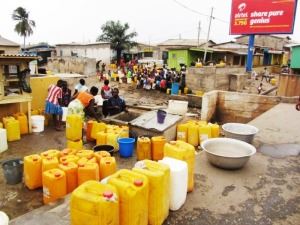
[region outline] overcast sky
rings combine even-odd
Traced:
[[[201,38],[206,38],[208,28],[209,18],[191,11],[194,10],[206,15],[210,14],[211,7],[214,7],[214,16],[218,19],[212,20],[211,39],[220,42],[231,40],[234,37],[229,35],[229,27],[231,0],[104,0],[51,0],[47,1],[39,0],[2,0],[0,7],[0,35],[17,43],[22,43],[23,39],[14,32],[14,27],[16,22],[12,20],[11,16],[14,9],[21,6],[30,12],[30,18],[36,22],[36,27],[32,36],[29,37],[26,42],[32,44],[42,42],[47,42],[51,44],[78,42],[94,42],[101,31],[100,26],[109,20],[118,20],[129,23],[131,30],[135,30],[138,34],[137,40],[149,44],[155,44],[170,38],[178,38],[180,34],[182,38],[197,38],[197,33],[198,21],[201,20]],[[300,42],[300,12],[298,3],[297,14],[293,39]],[[176,1],[187,6],[193,10],[189,10],[179,5]]]

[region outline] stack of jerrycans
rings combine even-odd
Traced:
[[[144,175],[148,177],[149,183],[149,205],[148,220],[148,224],[153,225],[161,225],[168,216],[169,210],[169,203],[170,199],[169,193],[170,189],[169,184],[170,186],[170,169],[167,165],[161,164],[157,162],[149,160],[145,160],[137,162],[133,171]]]
[[[181,141],[171,141],[170,143],[166,143],[164,147],[164,155],[165,157],[169,157],[184,161],[187,163],[188,167],[188,192],[189,192],[193,191],[194,185],[194,177],[195,157],[195,151],[194,146],[185,142]]]
[[[71,225],[119,225],[119,202],[118,193],[115,187],[111,185],[107,184],[102,184],[96,181],[88,181],[83,184],[74,190],[71,196],[70,208],[71,214]]]
[[[117,190],[119,194],[120,202],[120,225],[148,225],[148,199],[149,187],[148,180],[147,176],[141,174],[130,170],[122,169],[110,176],[107,183],[113,185]]]

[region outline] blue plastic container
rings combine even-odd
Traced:
[[[178,95],[179,91],[179,83],[172,83],[171,92],[172,95]]]
[[[135,139],[133,138],[120,138],[118,139],[119,147],[119,152],[121,157],[127,158],[132,156],[133,155]]]

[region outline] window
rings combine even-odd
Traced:
[[[144,52],[144,57],[153,57],[153,52]]]
[[[236,55],[238,56],[234,56],[233,59],[233,65],[239,65],[240,63],[240,56]]]

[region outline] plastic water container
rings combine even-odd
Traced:
[[[111,185],[107,184],[102,184],[96,181],[88,181],[74,190],[71,196],[70,207],[71,225],[89,225],[87,224],[96,225],[107,225],[105,224],[114,225],[119,225],[119,198],[118,193],[115,187]]]
[[[60,151],[60,157],[65,156],[71,155],[75,155],[77,152],[77,150],[72,148],[67,148]]]
[[[104,149],[105,148],[100,148],[100,145],[99,148],[103,150],[102,151],[98,151],[94,152],[94,156],[96,157],[98,163],[100,163],[102,158],[106,157],[110,157],[112,155],[107,151],[103,151]],[[114,148],[111,146],[110,146],[110,147]],[[108,145],[103,145],[106,146]]]
[[[7,150],[8,148],[7,140],[7,136],[6,129],[0,128],[0,153]]]
[[[93,140],[95,139],[91,138],[91,134],[93,126],[93,125],[95,121],[90,120],[87,122],[86,129],[86,141],[95,141]]]
[[[74,155],[68,155],[60,157],[59,161],[61,162],[59,163],[72,162],[77,163],[80,158],[78,156]]]
[[[179,124],[178,123],[177,128],[176,140],[179,140],[187,142],[188,132],[188,124]]]
[[[149,183],[149,203],[148,220],[148,224],[159,225],[163,224],[163,221],[168,217],[169,211],[169,196],[170,174],[170,170],[169,166],[150,160],[138,161],[132,171],[140,173],[148,177]]]
[[[127,158],[132,156],[133,154],[135,139],[133,138],[120,138],[118,139],[119,147],[119,152],[121,157]]]
[[[63,114],[62,117],[62,121],[64,121],[65,122],[67,117],[68,111],[68,107],[62,107]]]
[[[18,120],[17,119],[16,121],[14,117],[4,117],[3,119],[3,123],[7,133],[7,141],[13,141],[20,140],[21,136],[20,135],[20,124]]]
[[[105,145],[107,142],[107,133],[106,133],[102,131],[103,132],[98,132],[96,135],[96,144],[99,145]]]
[[[148,137],[144,137],[142,136],[138,138],[137,143],[137,147],[136,151],[137,155],[137,160],[151,159],[151,139]]]
[[[110,176],[108,180],[108,184],[110,184],[117,188],[119,194],[120,202],[120,225],[148,225],[148,201],[149,185],[148,178],[144,175],[129,170],[123,169]],[[155,201],[153,198],[151,201]]]
[[[167,112],[163,110],[160,110],[160,108],[157,112],[157,123],[162,124],[163,124],[167,115]]]
[[[170,193],[169,191],[170,199],[170,210],[175,211],[181,208],[181,206],[185,203],[187,194],[188,169],[187,163],[183,161],[167,157],[163,158],[165,159],[159,161],[159,163],[161,163],[165,165],[168,165],[170,169]]]
[[[70,140],[67,140],[67,148],[75,149],[78,150],[82,150],[83,148],[83,144],[82,139],[74,141]]]
[[[71,115],[67,115],[66,124],[66,136],[68,140],[77,141],[82,139],[82,132],[83,124],[82,119],[80,115],[72,114]]]
[[[182,141],[171,141],[170,143],[166,143],[164,147],[164,155],[165,157],[169,157],[184,161],[187,163],[188,167],[188,190],[189,192],[193,190],[194,186],[194,177],[195,157],[195,151],[194,146]]]
[[[99,173],[99,167],[97,163],[88,163],[84,164],[78,164],[78,185],[80,185],[85,182],[89,180],[94,180],[98,181],[100,180]]]
[[[200,143],[212,137],[211,126],[209,125],[202,125],[204,126],[199,126],[199,131],[198,129],[199,135],[199,143]]]
[[[77,163],[80,165],[80,164],[93,163],[97,163],[97,161],[96,157],[93,156],[88,158],[87,157],[83,157],[79,159]]]
[[[181,115],[185,115],[187,113],[188,109],[188,101],[171,100],[170,99],[168,103],[168,107],[167,109],[168,113]]]
[[[110,145],[114,147],[115,151],[119,150],[118,137],[119,139],[119,133],[114,132],[116,131],[110,131],[112,132],[107,132],[106,143],[108,145]]]
[[[43,173],[43,200],[44,204],[49,204],[47,203],[53,202],[60,198],[64,197],[67,193],[67,185],[65,172],[59,169],[52,169],[44,172]]]
[[[23,134],[28,134],[28,121],[27,117],[24,113],[18,112],[20,113],[17,113],[13,115],[15,119],[19,121],[20,125],[20,133]]]
[[[163,149],[166,142],[166,140],[164,136],[156,136],[151,138],[152,157],[153,160],[159,160],[163,159],[164,155],[163,154]]]
[[[172,83],[171,92],[172,95],[178,95],[179,89],[179,83]]]
[[[49,157],[42,159],[42,172],[44,172],[51,169],[58,168],[58,163],[59,165],[58,159],[55,157]]]
[[[43,159],[49,157],[54,158],[52,157],[57,157],[55,158],[59,159],[61,155],[61,151],[55,149],[51,149],[46,151],[45,151],[40,154]]]
[[[105,132],[106,130],[106,124],[102,122],[97,122],[95,121],[92,126],[91,134],[91,138],[96,139],[97,137],[97,133],[101,131]]]
[[[198,146],[199,144],[199,125],[195,123],[191,123],[193,122],[189,123],[188,124],[188,137],[187,139],[188,143],[194,146]]]
[[[5,213],[2,211],[0,211],[0,225],[8,225],[9,223],[9,218],[6,213]]]
[[[67,188],[67,193],[71,193],[78,185],[78,166],[76,163],[72,162],[64,162],[60,164],[59,165],[59,169],[60,169],[65,172],[66,176]]]
[[[26,156],[24,158],[24,178],[25,186],[26,186],[31,190],[42,187],[42,159],[40,155],[36,154],[32,155]]]
[[[80,157],[80,158],[84,157],[89,158],[93,157],[94,153],[94,151],[90,150],[79,150],[78,152],[77,150],[76,156]]]
[[[117,166],[116,162],[115,157],[103,157],[100,162],[99,164],[100,166],[100,178],[101,180],[111,175],[116,172],[117,168]]]
[[[220,136],[220,126],[217,124],[209,124],[209,125],[211,128],[211,136],[212,138],[216,138]]]
[[[37,133],[44,131],[44,125],[45,117],[41,115],[33,115],[35,116],[31,116],[32,130],[32,132]]]
[[[7,160],[2,163],[2,167],[5,179],[6,179],[6,183],[12,185],[20,183],[22,181],[23,173],[23,160],[19,159],[10,159],[12,160]]]

